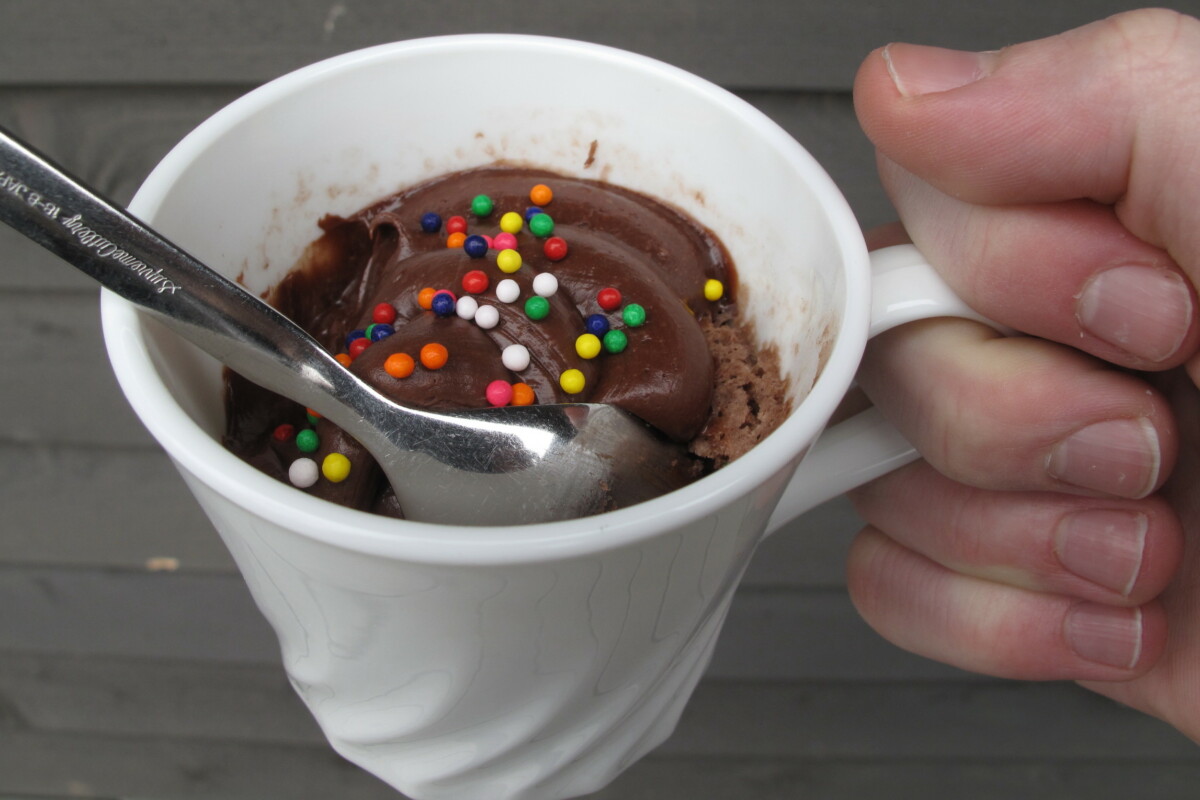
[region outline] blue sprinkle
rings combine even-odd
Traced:
[[[348,334],[346,341],[347,349],[354,340],[361,338],[366,338],[365,330],[357,329]]]
[[[542,208],[535,206],[530,206],[525,210],[524,214],[524,218],[527,223],[535,214],[544,213]]]
[[[455,313],[456,305],[455,299],[449,293],[439,293],[432,298],[431,308],[439,317],[447,317]]]
[[[370,337],[373,342],[377,342],[394,334],[394,327],[386,323],[376,323],[371,326],[371,330]]]
[[[421,226],[423,231],[427,233],[437,233],[441,228],[442,224],[442,220],[441,216],[432,212],[424,214],[421,219]]]
[[[585,327],[588,333],[601,337],[609,330],[610,324],[606,316],[599,314],[588,315],[585,321]]]
[[[467,255],[473,258],[481,258],[485,256],[488,250],[487,242],[481,235],[470,235],[464,241],[463,248]]]

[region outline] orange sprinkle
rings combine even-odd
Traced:
[[[518,406],[532,405],[535,400],[535,395],[533,390],[527,383],[513,383],[513,396],[511,401],[511,405]]]
[[[318,419],[322,418],[322,415],[317,412],[311,408],[306,408],[306,413],[311,417]]]
[[[429,286],[420,290],[418,294],[418,304],[422,309],[429,310],[432,308],[432,304],[433,298],[437,291]]]
[[[438,343],[430,343],[423,346],[420,352],[420,360],[423,366],[431,370],[436,370],[441,368],[448,362],[448,351],[446,347]]]
[[[415,363],[413,358],[405,353],[394,353],[385,360],[384,369],[388,374],[395,378],[401,379],[410,376],[413,372],[415,368]]]
[[[447,248],[461,248],[467,237],[465,233],[461,232],[450,233],[447,239],[446,244]]]
[[[335,360],[340,364],[345,367],[349,367],[353,360],[347,353],[339,353],[335,355]]]
[[[535,206],[543,206],[549,204],[553,198],[553,193],[551,189],[544,184],[537,184],[530,191],[530,199]]]

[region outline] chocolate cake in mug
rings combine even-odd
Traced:
[[[733,264],[717,237],[683,213],[655,199],[599,181],[570,178],[542,170],[500,165],[452,173],[401,191],[347,217],[327,216],[319,222],[323,234],[308,247],[300,263],[270,291],[267,300],[307,330],[350,370],[388,398],[412,407],[446,410],[515,404],[580,402],[613,404],[632,414],[678,445],[686,476],[697,478],[735,459],[773,430],[791,410],[775,351],[756,347],[751,329],[737,318],[737,279]],[[261,470],[331,502],[393,516],[404,516],[380,469],[358,443],[315,413],[232,374],[228,375],[226,447]]]

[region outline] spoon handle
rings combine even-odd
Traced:
[[[359,418],[367,406],[376,405],[372,391],[344,369],[299,326],[232,281],[210,269],[121,208],[92,190],[0,127],[0,219],[126,299],[155,314],[171,328],[225,364],[263,386],[321,412],[336,422],[347,413]],[[358,406],[353,412],[345,408],[345,403]]]

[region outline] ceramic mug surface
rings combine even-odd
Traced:
[[[612,182],[656,196],[684,210],[720,235],[738,267],[741,314],[752,321],[760,346],[778,349],[795,411],[755,450],[711,476],[659,499],[588,519],[505,528],[443,526],[386,519],[324,503],[263,475],[222,449],[221,367],[110,293],[103,297],[104,330],[115,372],[135,411],[170,455],[236,559],[256,602],[279,636],[284,667],[336,750],[415,799],[564,798],[595,791],[669,734],[708,661],[733,592],[795,469],[849,386],[868,337],[871,287],[869,260],[853,213],[824,171],[790,136],[752,106],[693,75],[641,56],[583,43],[527,36],[471,35],[402,42],[347,54],[297,71],[253,91],[208,119],[174,149],[146,180],[130,209],[203,261],[259,294],[280,279],[317,234],[316,221],[326,213],[350,213],[383,196],[436,175],[504,160]],[[521,92],[471,91],[485,74],[513,85],[536,76]]]

